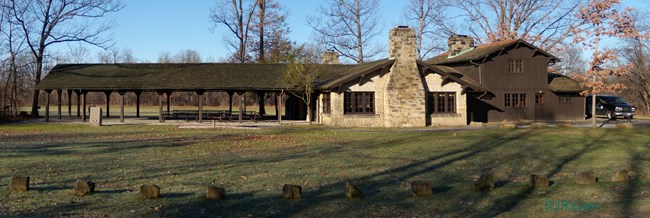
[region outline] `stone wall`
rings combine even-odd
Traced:
[[[323,53],[321,59],[322,57],[322,64],[339,64],[339,55],[337,52],[333,51],[327,51]]]
[[[454,34],[449,37],[448,42],[448,56],[450,57],[455,56],[463,52],[472,48],[474,48],[474,41],[472,37],[464,35],[458,35]]]
[[[456,126],[467,125],[467,96],[464,94],[462,94],[462,88],[460,84],[456,83],[448,83],[443,86],[441,86],[443,80],[441,76],[437,74],[428,74],[425,78],[428,92],[454,92],[456,95],[456,114],[433,114],[429,115],[430,119],[430,126]]]

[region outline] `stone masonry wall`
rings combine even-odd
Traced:
[[[460,84],[456,83],[448,83],[443,86],[441,86],[443,80],[441,76],[437,74],[429,74],[425,77],[428,90],[428,92],[456,92],[456,114],[430,114],[431,126],[458,126],[467,125],[467,97],[465,94],[461,94],[462,92],[462,88]]]

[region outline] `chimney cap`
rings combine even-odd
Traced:
[[[399,26],[397,26],[397,28],[404,29],[405,28],[409,28],[409,26],[401,25]]]

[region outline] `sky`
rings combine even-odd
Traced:
[[[224,25],[216,26],[209,19],[210,10],[217,6],[217,0],[123,0],[125,7],[120,11],[111,15],[106,19],[112,19],[115,23],[114,27],[107,36],[112,38],[114,44],[113,48],[120,50],[129,48],[140,62],[156,62],[160,53],[167,52],[174,54],[185,49],[197,50],[205,60],[211,62],[217,62],[225,59],[229,52],[223,42],[224,34],[230,34]],[[288,24],[291,30],[289,37],[299,44],[308,42],[312,42],[312,30],[306,23],[307,15],[317,15],[318,7],[326,2],[319,0],[280,0],[278,1],[289,10]],[[379,35],[376,42],[380,45],[388,45],[388,30],[396,26],[404,24],[403,12],[408,0],[380,0],[381,7],[380,16],[383,21],[385,35]],[[647,8],[650,4],[644,0],[623,0],[624,5],[639,8]],[[88,62],[97,62],[96,54],[102,49],[84,45],[91,52]],[[71,46],[79,46],[78,44],[54,46],[53,50],[63,53],[69,52]]]

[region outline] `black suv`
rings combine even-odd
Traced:
[[[622,116],[627,119],[632,119],[634,115],[635,111],[635,107],[628,103],[623,99],[621,97],[609,95],[596,95],[596,115],[606,115],[608,119],[615,119],[619,116]],[[586,117],[589,118],[593,115],[591,113],[592,111],[592,96],[586,96]]]

